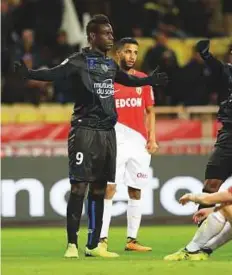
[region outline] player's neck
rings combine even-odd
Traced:
[[[90,50],[93,51],[97,52],[106,57],[107,56],[107,52],[105,50],[105,52],[99,49],[98,47],[94,46],[90,46]]]

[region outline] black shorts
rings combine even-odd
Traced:
[[[232,176],[232,129],[229,129],[223,128],[218,132],[217,139],[217,140],[215,144],[214,149],[208,161],[208,162],[205,173],[205,179],[219,179],[224,181],[231,176]]]
[[[69,167],[69,175],[70,181],[87,182],[104,182],[104,183],[108,181],[113,182],[115,181],[116,163],[116,140],[115,129],[105,130],[101,130],[78,127],[80,128],[72,127],[69,134],[68,145]]]

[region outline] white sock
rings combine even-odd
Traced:
[[[129,199],[128,203],[127,214],[127,237],[136,238],[140,226],[141,218],[141,200],[137,200]]]
[[[232,228],[231,223],[227,221],[224,227],[220,233],[208,241],[206,245],[205,244],[205,248],[209,248],[213,250],[213,251],[220,247],[229,241],[232,240]]]
[[[226,221],[225,217],[219,212],[213,212],[215,213],[211,213],[199,228],[196,233],[193,239],[192,240],[186,247],[188,251],[193,252],[199,250],[205,246],[208,241],[221,232],[225,225]]]
[[[112,199],[108,200],[109,199],[104,199],[104,207],[103,218],[103,222],[101,231],[100,238],[104,238],[107,237],[108,239],[109,226],[110,226],[112,211],[112,206],[113,202]]]

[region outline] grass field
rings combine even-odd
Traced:
[[[83,252],[86,239],[86,228],[82,228],[80,235],[80,259],[64,259],[63,254],[66,246],[65,237],[65,229],[59,228],[40,228],[2,229],[2,275],[19,275],[23,274],[28,275],[67,275],[71,274],[98,275],[102,275],[106,274],[113,275],[119,274],[136,275],[142,275],[151,274],[155,275],[172,274],[201,275],[208,274],[212,275],[227,274],[232,274],[232,245],[231,243],[220,249],[207,261],[201,262],[166,262],[162,260],[165,255],[175,251],[184,245],[190,238],[194,234],[195,226],[155,226],[141,228],[139,240],[144,244],[152,246],[153,251],[148,253],[124,252],[125,236],[125,228],[112,228],[110,234],[110,250],[118,252],[122,257],[115,259],[85,258]]]

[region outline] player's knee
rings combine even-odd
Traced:
[[[228,220],[231,220],[232,218],[232,206],[230,205],[226,206],[225,206],[219,210],[222,215]]]
[[[71,184],[71,193],[77,196],[85,196],[87,190],[88,184],[89,183],[83,182],[71,182],[72,186]]]
[[[104,198],[106,190],[107,182],[103,182],[105,183],[94,183],[90,184],[89,192],[89,196],[94,197],[96,199],[100,199]]]
[[[130,199],[136,200],[140,200],[141,198],[141,191],[140,189],[136,189],[131,187],[128,187],[128,192]]]
[[[105,198],[106,199],[112,199],[116,192],[116,184],[108,184],[106,189]]]
[[[203,192],[208,193],[213,193],[218,191],[223,182],[222,180],[216,179],[206,179],[204,183]]]

